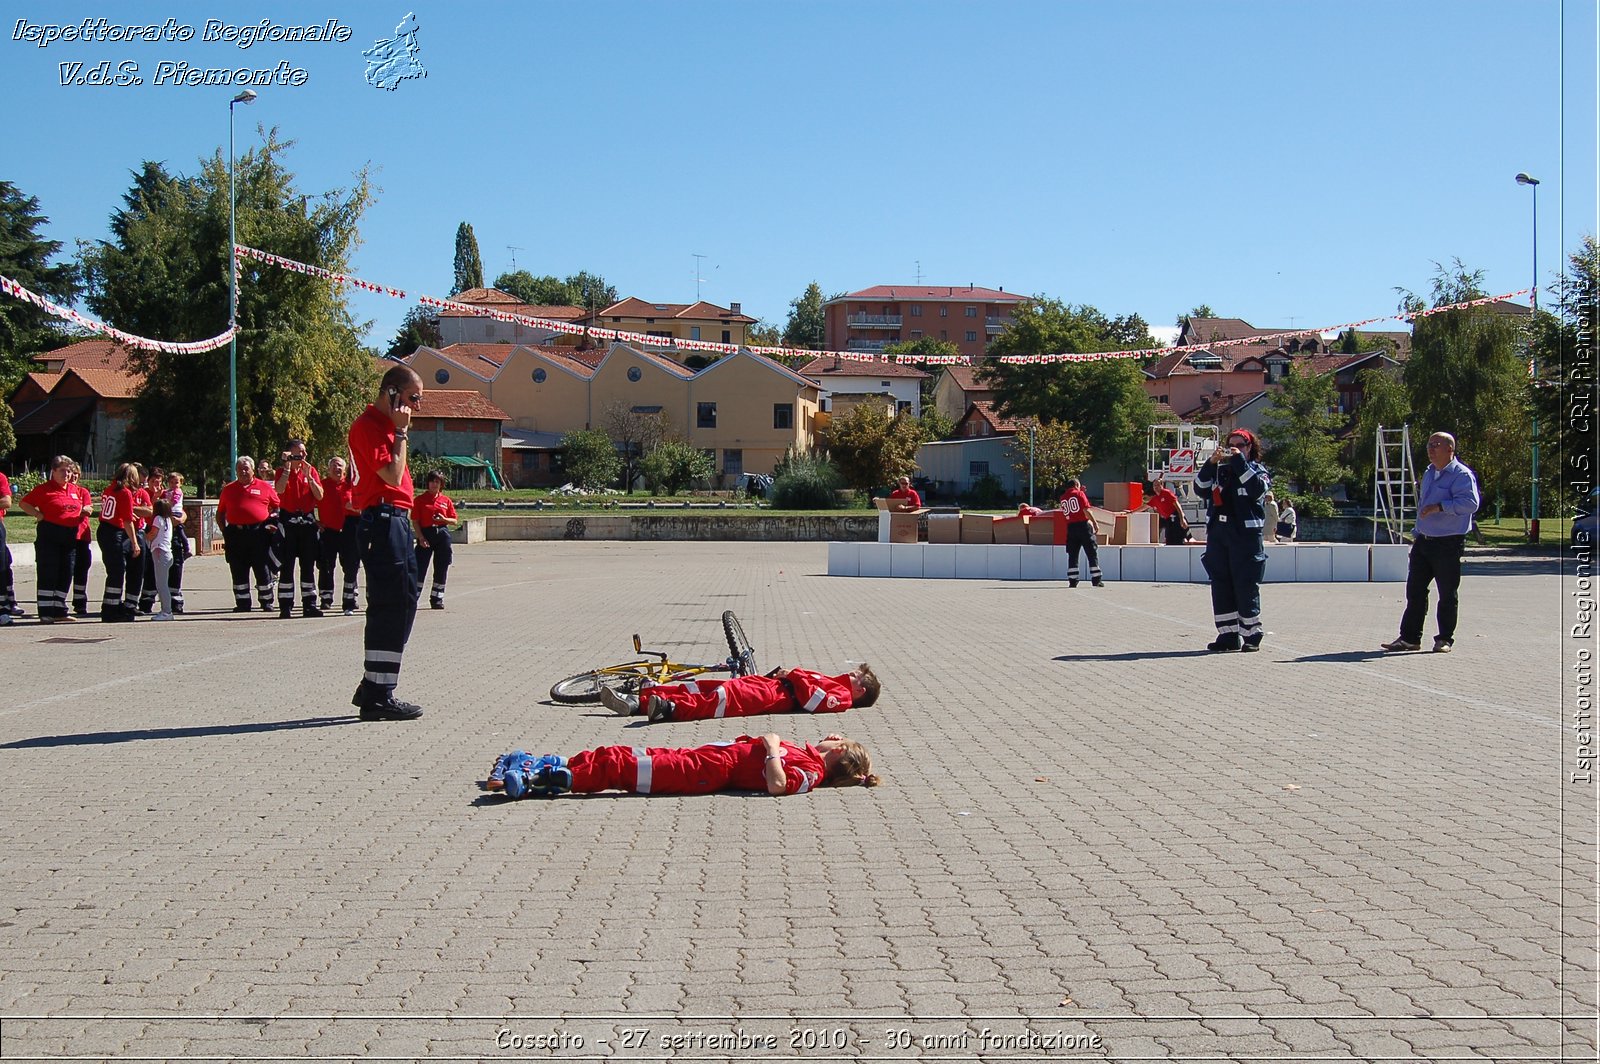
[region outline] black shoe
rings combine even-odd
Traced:
[[[260,604],[260,609],[264,612],[272,612],[276,607],[270,602],[264,602]]]
[[[442,600],[434,600],[430,602],[430,608],[434,610],[443,610],[445,607]]]
[[[1261,651],[1261,647],[1259,642],[1246,642],[1240,647],[1240,651],[1244,653],[1252,653]]]
[[[1236,636],[1225,636],[1207,644],[1206,649],[1212,652],[1235,652],[1240,651],[1242,647]]]
[[[323,609],[315,605],[307,605],[303,612],[305,617],[312,618],[318,618],[326,616]]]
[[[1078,587],[1080,581],[1077,579],[1069,579],[1069,588],[1074,588]]]
[[[234,613],[252,613],[254,608],[247,604],[236,604],[231,611]]]
[[[1102,588],[1105,586],[1103,578],[1096,578],[1091,581],[1092,587]]]
[[[674,703],[657,695],[651,695],[648,701],[647,709],[649,723],[667,722],[673,720]]]
[[[352,704],[358,707],[360,720],[409,720],[419,718],[423,710],[417,705],[395,699],[391,690],[371,685],[363,679],[352,699]]]
[[[278,615],[279,619],[289,619],[292,615],[292,607],[289,606],[279,607]]]

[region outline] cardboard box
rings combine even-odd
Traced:
[[[996,544],[1019,545],[1028,543],[1027,530],[1027,520],[1023,515],[999,518],[993,520],[992,527],[993,537]]]
[[[1138,512],[1129,514],[1119,514],[1115,516],[1113,532],[1109,542],[1114,545],[1153,544],[1156,540],[1152,533],[1150,518],[1153,515],[1148,512]]]
[[[889,513],[890,527],[888,541],[892,544],[918,543],[919,527],[919,515],[916,511],[908,513]]]
[[[1058,510],[1054,510],[1031,516],[1028,523],[1028,543],[1035,545],[1061,546],[1065,544],[1065,514]]]
[[[960,518],[960,542],[967,544],[992,544],[994,540],[993,526],[994,518],[990,515],[976,515],[962,514]]]
[[[1098,507],[1091,506],[1090,511],[1096,527],[1097,540],[1102,543],[1110,542],[1110,538],[1114,531],[1116,515],[1108,510]]]
[[[1143,484],[1136,482],[1106,482],[1103,491],[1104,505],[1106,509],[1115,512],[1122,512],[1140,509],[1143,504]]]
[[[908,499],[893,499],[885,497],[875,497],[873,501],[878,510],[893,512],[913,512],[917,508],[913,507]]]
[[[961,542],[961,518],[959,514],[929,514],[928,519],[928,542],[932,544],[953,544]]]

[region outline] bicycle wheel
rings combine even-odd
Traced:
[[[745,635],[741,625],[732,610],[722,613],[722,623],[729,650],[733,676],[754,675],[757,670],[755,652]]]
[[[580,704],[599,702],[602,687],[608,687],[625,692],[637,690],[641,680],[639,673],[625,669],[605,669],[576,674],[558,681],[550,689],[550,698],[556,702],[566,704]]]

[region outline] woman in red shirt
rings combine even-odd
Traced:
[[[87,617],[87,581],[92,562],[93,520],[95,508],[93,494],[80,483],[82,468],[75,460],[70,462],[70,487],[82,503],[82,515],[77,527],[72,562],[72,612],[75,617]]]
[[[67,604],[73,573],[73,556],[77,543],[78,528],[83,516],[83,502],[71,483],[72,459],[58,455],[52,460],[49,479],[36,486],[20,500],[20,508],[38,521],[36,536],[37,599],[40,621],[46,624],[72,621]]]
[[[438,610],[445,608],[443,599],[448,571],[453,559],[453,551],[449,528],[458,520],[454,503],[442,492],[446,479],[443,472],[436,470],[428,474],[425,491],[416,497],[412,513],[412,519],[417,538],[416,554],[419,586],[425,581],[430,560],[434,561],[434,578],[430,593],[430,608]]]
[[[139,468],[130,462],[118,466],[112,479],[100,497],[97,539],[106,573],[101,612],[102,622],[127,622],[135,619],[138,594],[142,581],[142,557],[133,492],[140,479]],[[124,596],[125,585],[128,595]]]

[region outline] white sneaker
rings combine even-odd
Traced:
[[[170,621],[174,619],[174,614],[167,612],[158,612],[151,617],[152,620],[157,621]]]

